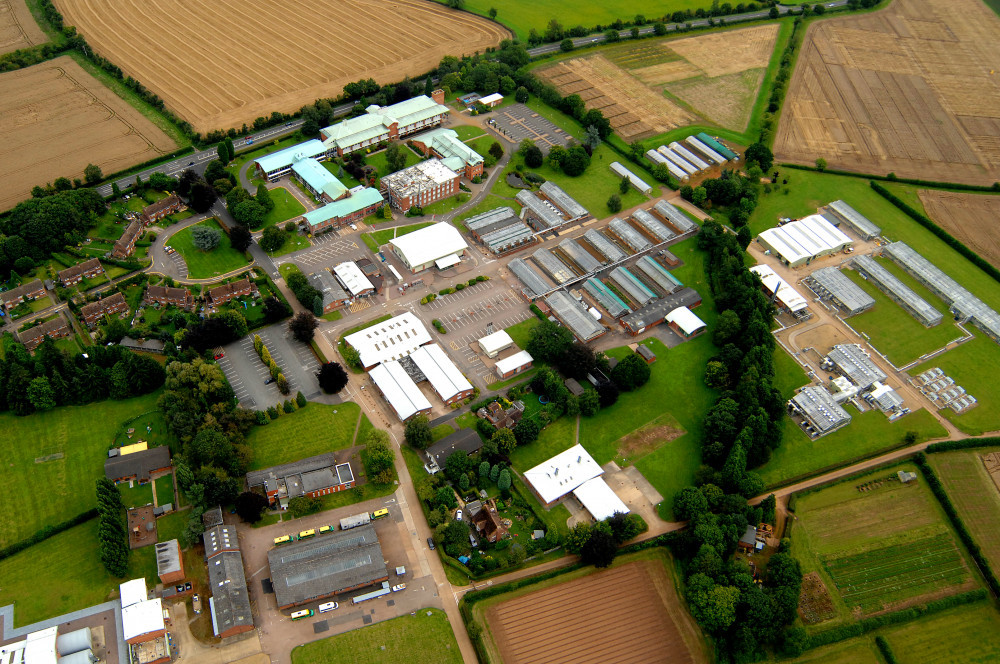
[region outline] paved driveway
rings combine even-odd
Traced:
[[[308,399],[319,395],[318,383],[315,375],[319,369],[319,362],[309,345],[296,341],[287,330],[287,324],[280,323],[275,325],[252,332],[247,336],[224,347],[225,355],[219,362],[241,405],[246,408],[260,410],[282,402],[289,397],[281,394],[275,383],[265,384],[270,375],[268,369],[256,354],[253,345],[253,334],[259,335],[288,381],[291,389],[291,398],[300,390]]]

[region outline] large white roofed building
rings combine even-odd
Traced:
[[[776,255],[788,266],[797,267],[820,257],[838,252],[852,245],[853,241],[821,215],[816,214],[778,227],[765,230],[758,237],[758,242]]]
[[[589,480],[599,476],[603,473],[603,469],[581,445],[578,444],[525,472],[524,478],[546,506],[550,505],[568,493],[573,491]]]
[[[408,312],[383,322],[346,336],[343,340],[358,351],[363,366],[368,369],[380,363],[395,360],[409,355],[419,347],[432,341],[430,335],[423,323],[412,313]]]
[[[573,491],[574,495],[592,515],[597,520],[603,520],[612,516],[617,513],[628,514],[630,511],[623,501],[619,498],[603,478],[596,477],[585,482]]]
[[[447,405],[471,395],[473,391],[473,386],[449,358],[438,344],[434,343],[419,348],[408,356],[430,383],[435,391]]]
[[[326,148],[321,141],[313,139],[261,157],[254,162],[259,174],[271,180],[277,179],[291,170],[293,165],[297,162],[306,159],[326,159]]]
[[[347,292],[353,297],[364,297],[373,294],[376,290],[374,286],[358,266],[353,261],[349,261],[336,265],[333,269],[334,273]]]
[[[758,265],[750,268],[751,272],[757,274],[766,290],[775,296],[782,308],[794,314],[808,309],[808,301],[793,287],[776,274],[772,268],[766,265]]]
[[[706,324],[687,307],[683,306],[675,309],[666,315],[665,320],[671,328],[677,331],[685,338],[690,338],[699,334],[706,329]]]
[[[435,265],[442,269],[458,263],[468,247],[466,242],[459,231],[449,223],[440,222],[394,239],[390,242],[393,250],[411,272],[416,273]]]
[[[388,361],[371,369],[369,375],[383,396],[393,408],[400,420],[405,421],[418,414],[425,413],[431,411],[431,405],[415,382],[406,372],[398,361]]]
[[[504,329],[498,331],[483,337],[478,340],[478,344],[482,350],[489,358],[493,358],[502,351],[514,346],[514,341]]]

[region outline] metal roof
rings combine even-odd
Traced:
[[[717,164],[722,165],[727,162],[726,158],[721,155],[694,136],[690,136],[684,139],[687,144],[695,149],[699,153],[703,155],[711,161]]]
[[[602,266],[602,262],[596,258],[588,251],[584,248],[574,239],[567,238],[561,241],[558,246],[562,251],[580,267],[583,273],[589,273],[599,270]]]
[[[779,301],[785,308],[794,313],[808,308],[808,302],[798,291],[779,276],[769,266],[761,264],[751,267],[750,271],[758,276],[761,280],[762,284],[770,293],[774,294]]]
[[[829,266],[812,272],[804,281],[817,295],[824,299],[830,299],[853,315],[874,306],[875,300],[859,286],[835,267]]]
[[[333,271],[346,290],[353,296],[369,292],[374,290],[374,286],[360,268],[353,261],[347,261],[334,266]]]
[[[435,391],[443,401],[447,401],[462,393],[474,389],[471,384],[436,342],[419,348],[408,356],[417,366],[426,377]]]
[[[524,287],[525,294],[530,298],[538,297],[555,287],[542,275],[540,271],[520,258],[516,258],[508,264],[508,268],[520,281]]]
[[[182,567],[181,562],[181,550],[177,538],[164,542],[155,543],[155,553],[157,568],[157,574],[162,577],[163,575],[181,571]]]
[[[418,141],[433,149],[445,159],[456,158],[464,165],[475,165],[483,162],[484,158],[457,137],[457,133],[453,129],[439,128],[431,131],[416,135],[407,140]]]
[[[858,344],[836,344],[827,355],[838,369],[842,373],[862,390],[866,389],[876,382],[885,380],[887,376],[870,358],[868,354]]]
[[[496,362],[495,368],[502,373],[506,373],[532,362],[534,358],[526,351],[522,350],[506,358],[501,359]]]
[[[824,433],[830,431],[851,421],[851,415],[835,401],[833,397],[825,388],[817,386],[805,386],[791,401],[803,415],[819,432]]]
[[[628,254],[597,229],[590,229],[584,234],[583,238],[595,249],[607,258],[607,262],[616,263],[626,258]]]
[[[631,299],[640,307],[645,305],[652,300],[657,298],[657,294],[650,289],[628,270],[623,267],[618,267],[610,272],[611,279],[626,292]]]
[[[700,170],[704,170],[710,167],[710,165],[678,142],[674,141],[668,145],[674,152],[685,159]]]
[[[654,216],[647,211],[640,209],[632,213],[631,218],[640,225],[655,238],[660,242],[666,241],[676,237],[676,233],[656,219]]]
[[[622,324],[634,332],[653,325],[662,322],[667,314],[681,306],[693,307],[701,302],[701,297],[695,290],[689,287],[685,287],[680,290],[661,298],[655,299],[645,306],[625,316],[621,320]]]
[[[334,175],[315,159],[307,158],[295,162],[292,166],[292,171],[315,192],[325,193],[333,199],[338,199],[349,189],[339,181]]]
[[[697,224],[693,221],[679,209],[670,203],[665,201],[658,201],[654,207],[653,210],[664,218],[678,233],[683,234],[699,228]]]
[[[388,128],[393,122],[398,123],[398,128],[401,132],[410,125],[429,120],[439,115],[446,115],[450,110],[424,94],[398,103],[384,107],[373,105],[369,106],[365,115],[347,119],[337,124],[324,128],[321,135],[325,137],[324,144],[344,149],[388,133]]]
[[[363,366],[368,367],[384,361],[394,360],[409,354],[432,339],[423,323],[412,313],[408,312],[344,337],[344,341],[358,350]]]
[[[854,258],[852,262],[853,267],[862,275],[868,278],[871,282],[925,326],[929,327],[939,324],[943,319],[944,315],[872,257],[867,255],[859,255]]]
[[[620,177],[627,177],[632,185],[642,193],[648,193],[652,191],[652,187],[633,172],[619,162],[615,161],[610,164],[610,169]]]
[[[595,278],[589,278],[584,283],[584,289],[592,296],[605,308],[612,317],[618,319],[632,310],[609,288],[602,282]]]
[[[599,521],[609,518],[617,513],[626,514],[630,511],[626,505],[614,492],[602,478],[596,477],[583,483],[572,492],[594,518]]]
[[[728,159],[739,161],[739,155],[724,145],[720,140],[713,137],[704,132],[701,132],[696,135],[699,140],[720,154]]]
[[[589,212],[580,204],[556,184],[551,181],[546,181],[541,185],[539,190],[547,199],[558,207],[571,221],[583,218],[589,216]]]
[[[635,252],[640,253],[652,247],[653,243],[646,238],[628,223],[617,217],[612,219],[607,228],[612,232]]]
[[[666,315],[665,320],[668,323],[672,323],[678,326],[685,336],[689,336],[706,327],[706,323],[686,307],[679,307]]]
[[[398,361],[387,361],[369,370],[369,375],[396,413],[400,420],[405,421],[417,413],[431,409],[431,405],[414,381],[406,372]]]
[[[604,471],[582,445],[577,444],[524,472],[524,477],[547,505],[577,488],[589,480],[600,476]]]
[[[455,227],[446,222],[440,222],[390,240],[390,242],[404,258],[410,268],[414,269],[450,255],[463,253],[468,246],[461,234]]]
[[[846,224],[850,227],[863,238],[867,240],[877,236],[881,233],[881,229],[863,215],[857,211],[843,200],[836,200],[828,204],[828,209],[837,220]]]
[[[492,252],[499,253],[520,245],[529,243],[534,241],[534,234],[531,228],[520,219],[510,207],[501,207],[473,217],[463,222],[470,231],[479,237],[480,241]]]
[[[219,635],[234,627],[254,625],[241,553],[237,550],[221,552],[207,561],[208,581],[211,592],[211,607],[214,634]]]
[[[348,216],[373,205],[382,204],[384,200],[381,194],[375,189],[366,187],[357,191],[348,197],[335,201],[317,209],[305,213],[303,217],[310,226],[315,226],[336,218],[340,218]]]
[[[303,159],[314,158],[325,154],[327,149],[321,141],[313,139],[261,157],[255,160],[255,164],[265,173],[270,173],[291,167],[295,162]]]
[[[683,287],[683,283],[669,272],[658,262],[650,256],[647,255],[640,258],[636,263],[636,267],[646,275],[667,294],[674,292]]]
[[[558,227],[567,222],[560,212],[550,203],[541,199],[532,192],[525,190],[521,190],[515,195],[515,200],[522,205],[527,214],[529,211],[535,221],[543,226],[539,230],[546,230]]]
[[[462,222],[466,227],[469,230],[480,236],[517,224],[523,224],[511,207],[507,206],[503,206],[478,214],[467,219]]]
[[[478,339],[478,343],[481,349],[490,356],[492,356],[501,351],[514,345],[514,341],[505,330],[499,330]]]
[[[556,291],[546,297],[546,302],[556,316],[580,341],[585,343],[605,333],[606,329],[590,315],[585,306],[563,291]]]
[[[671,162],[677,166],[684,172],[690,175],[697,173],[699,169],[676,153],[671,148],[664,146],[659,146],[658,151]]]
[[[533,260],[551,277],[559,284],[564,283],[572,279],[576,276],[572,269],[559,259],[546,248],[538,248],[532,255]]]

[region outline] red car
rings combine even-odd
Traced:
[[[224,352],[220,351],[214,355],[214,360],[218,360],[224,357]]]

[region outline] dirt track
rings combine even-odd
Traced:
[[[887,9],[873,13],[818,21],[809,27],[787,95],[774,148],[777,159],[809,164],[822,156],[831,167],[881,174],[893,172],[900,176],[988,185],[1000,178],[1000,78],[996,44],[1000,38],[1000,20],[981,0],[951,0],[945,4],[930,0],[895,0]]]
[[[28,197],[33,186],[46,184],[59,177],[82,178],[84,169],[89,162],[100,166],[104,173],[116,172],[173,150],[176,146],[170,138],[137,111],[88,74],[70,57],[64,56],[22,70],[0,74],[0,163],[4,164],[5,177],[4,186],[0,191],[0,209],[5,209]]]
[[[456,11],[429,0],[324,0],[275,3],[264,0],[217,0],[211,3],[188,3],[182,12],[171,0],[123,0],[110,4],[96,0],[57,0],[68,25],[74,25],[99,52],[164,99],[166,105],[200,132],[237,127],[274,111],[292,112],[318,98],[340,96],[346,83],[370,77],[384,84],[423,74],[438,64],[442,56],[481,52],[511,35],[497,24],[472,14]]]
[[[1000,228],[997,224],[997,220],[1000,216],[1000,196],[958,193],[936,190],[919,190],[919,196],[929,217],[967,246],[995,266],[1000,267]]]
[[[24,0],[0,0],[0,54],[6,53],[40,44],[48,40],[31,15]]]

